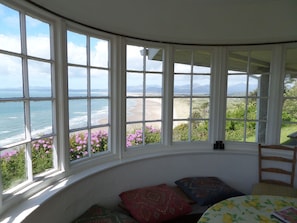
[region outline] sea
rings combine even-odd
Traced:
[[[0,147],[22,140],[25,136],[24,113],[24,102],[6,102],[0,101]],[[30,103],[31,131],[33,136],[37,136],[43,134],[47,134],[52,132],[52,124],[53,120],[51,101],[39,101]],[[77,128],[86,126],[87,120],[87,104],[86,100],[73,100],[69,105],[69,122],[70,128]],[[106,120],[108,115],[108,99],[92,100],[91,108],[93,108],[91,114],[92,120]],[[0,98],[22,97],[22,90],[18,89],[0,89]],[[50,90],[35,89],[30,91],[30,97],[50,97],[51,93]],[[70,90],[68,95],[79,96],[85,94],[85,91],[74,90]],[[97,96],[105,93],[98,91],[94,92]]]

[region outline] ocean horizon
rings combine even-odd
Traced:
[[[24,107],[23,102],[5,102],[0,104],[0,146],[2,146],[19,141],[25,138],[24,113]],[[38,101],[30,103],[31,130],[33,137],[38,137],[38,135],[52,133],[52,107],[50,101]],[[86,126],[87,120],[87,109],[86,100],[73,100],[69,105],[69,125],[71,129]],[[92,100],[92,108],[94,108],[91,114],[92,119],[99,123],[100,120],[107,119],[108,111],[108,99]],[[22,93],[21,89],[0,89],[0,98],[5,98],[22,97]],[[30,96],[35,97],[50,97],[51,94],[50,90],[45,90],[35,89],[30,91]],[[77,90],[69,91],[69,94],[78,96],[82,91]]]

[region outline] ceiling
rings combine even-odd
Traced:
[[[215,45],[218,44],[244,44],[267,43],[297,41],[297,0],[84,0],[27,0],[57,14],[80,23],[102,30],[121,35],[156,41],[178,43]]]

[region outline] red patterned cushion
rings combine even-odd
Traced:
[[[188,213],[192,210],[190,205],[182,198],[170,187],[165,184],[154,186],[141,188],[124,192],[119,195],[123,202],[125,206],[132,216],[140,223],[157,223],[166,221]]]
[[[133,218],[127,215],[96,205],[91,206],[88,210],[75,220],[71,223],[137,223]]]

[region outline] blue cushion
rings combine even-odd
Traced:
[[[214,204],[222,200],[232,197],[244,195],[244,194],[237,190],[231,187],[218,178],[216,177],[186,177],[188,178],[183,178],[179,180],[175,181],[176,185],[182,189],[188,196],[200,205],[209,205]]]

